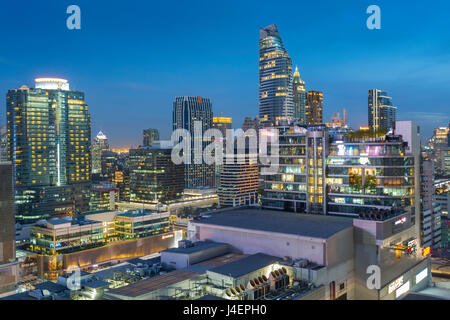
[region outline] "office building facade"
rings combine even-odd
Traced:
[[[189,132],[191,141],[191,147],[190,164],[185,164],[185,188],[208,187],[215,187],[215,166],[207,164],[203,161],[203,149],[212,141],[204,141],[203,134],[209,129],[213,128],[213,119],[212,104],[208,98],[183,96],[185,97],[177,97],[174,102],[173,109],[173,130],[184,129]],[[195,122],[200,122],[200,126],[196,129]],[[200,138],[201,142],[197,144],[194,142]]]
[[[422,246],[426,247],[439,248],[441,243],[441,208],[436,201],[435,188],[434,186],[435,168],[433,161],[426,159],[421,159],[421,210],[422,214],[421,219],[421,237],[423,240]]]
[[[13,199],[13,165],[9,162],[0,162],[0,293],[2,293],[13,289],[18,280],[18,266],[16,262],[15,227],[15,223]]]
[[[305,212],[307,208],[307,146],[306,129],[287,122],[285,123],[280,123],[275,127],[278,131],[279,135],[279,169],[277,174],[265,174],[261,171],[262,186],[263,192],[261,196],[261,204],[263,208],[282,210],[297,212]],[[265,134],[264,129],[260,134]]]
[[[323,124],[323,93],[319,91],[308,91],[306,101],[306,122],[308,126],[313,125],[319,125]]]
[[[162,202],[164,203],[174,201],[182,196],[184,188],[184,164],[175,164],[171,159],[171,155],[172,149],[143,148],[137,149],[130,149],[129,156],[130,184],[130,201],[135,202],[146,202],[155,203]]]
[[[248,149],[247,149],[243,155],[237,156],[237,149],[236,147],[232,159],[225,154],[220,171],[220,183],[218,188],[219,206],[222,207],[233,207],[243,205],[254,205],[258,203],[259,169],[258,171],[257,153],[251,154]]]

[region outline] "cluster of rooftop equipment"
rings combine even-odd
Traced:
[[[393,208],[385,209],[372,209],[366,212],[363,212],[359,214],[359,218],[366,220],[375,220],[382,221],[393,217],[402,214],[406,212],[403,208],[391,207]]]
[[[287,273],[287,269],[283,267],[279,268],[270,272],[269,279],[264,275],[250,279],[246,287],[242,284],[233,288],[225,289],[225,294],[228,299],[249,300],[269,299],[278,293],[284,291],[289,287],[290,279],[289,275]]]

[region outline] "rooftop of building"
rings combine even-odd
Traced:
[[[232,262],[227,263],[209,270],[211,272],[236,278],[250,273],[275,263],[281,260],[281,258],[273,256],[268,255],[263,253],[257,253]]]
[[[33,285],[33,289],[41,292],[48,291],[48,294],[53,295],[56,300],[70,300],[68,294],[66,294],[68,289],[64,286],[50,281],[46,281],[41,283]],[[21,292],[0,298],[0,300],[37,300],[37,298],[33,297],[29,294],[31,290],[29,291]],[[48,296],[47,299],[51,299],[51,296]]]
[[[97,211],[85,212],[82,214],[86,217],[91,220],[98,221],[106,222],[110,222],[114,221],[114,219],[117,213],[116,211],[106,210],[99,210]]]
[[[156,210],[142,209],[138,209],[136,210],[129,210],[124,212],[118,213],[117,212],[117,216],[127,217],[131,217],[132,218],[145,216],[161,214],[166,212]]]
[[[213,225],[258,231],[280,233],[315,238],[326,239],[344,230],[353,226],[353,219],[348,217],[326,216],[320,215],[300,214],[281,211],[256,209],[250,208],[240,208],[220,213],[212,213],[210,217],[194,221],[195,224],[202,224]]]
[[[140,281],[126,286],[110,290],[109,293],[116,295],[126,296],[128,297],[135,298],[140,296],[162,288],[187,280],[199,275],[198,273],[177,270],[171,272],[153,277],[149,279]]]
[[[54,217],[56,218],[51,218],[47,220],[43,219],[38,221],[34,224],[34,226],[42,228],[51,229],[55,229],[74,226],[81,226],[93,224],[97,223],[98,221],[82,218],[75,218],[75,219],[69,216],[66,216],[61,218]]]
[[[187,254],[191,254],[202,251],[214,248],[223,247],[228,247],[229,245],[225,243],[221,243],[204,241],[200,241],[198,242],[192,243],[192,246],[188,247],[169,248],[169,249],[162,251],[163,252],[172,253]]]

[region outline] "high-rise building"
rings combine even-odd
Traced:
[[[308,126],[313,125],[319,125],[323,124],[323,93],[319,91],[308,91],[306,101],[306,121]]]
[[[412,226],[419,220],[420,193],[415,192],[420,189],[420,166],[416,167],[416,155],[420,154],[417,141],[418,137],[414,124],[398,124],[404,137],[397,135],[376,135],[370,131],[364,132],[347,133],[339,139],[330,136],[325,126],[311,126],[307,129],[296,124],[297,123],[280,123],[275,127],[279,133],[279,166],[277,174],[260,174],[264,182],[261,201],[264,208],[307,213],[351,216],[356,217],[370,211],[389,210],[393,207],[410,208]]]
[[[251,154],[249,148],[246,149],[244,154],[239,157],[237,155],[237,146],[235,143],[235,147],[232,161],[225,153],[224,156],[223,163],[220,168],[220,181],[218,189],[219,203],[219,207],[233,207],[243,205],[248,205],[257,204],[258,200],[259,170],[258,171],[257,153]]]
[[[101,131],[99,131],[96,137],[92,146],[92,173],[95,174],[101,173],[102,169],[101,163],[102,159],[102,155],[103,151],[106,151],[110,149],[109,145],[108,140],[105,134]]]
[[[154,141],[158,141],[160,138],[159,131],[156,129],[148,128],[150,129],[144,129],[143,132],[143,146],[146,147],[150,147],[152,146]]]
[[[306,118],[306,96],[305,81],[301,80],[300,74],[296,66],[293,79],[293,94],[294,114],[294,118],[298,119],[300,125],[307,125]]]
[[[310,126],[306,134],[306,160],[307,178],[307,205],[306,210],[308,213],[321,214],[327,214],[326,191],[326,161],[328,154],[328,150],[329,146],[328,142],[329,136],[325,126],[321,125],[314,126]]]
[[[8,139],[7,130],[6,126],[0,126],[0,162],[8,161]]]
[[[207,164],[203,161],[203,151],[210,141],[206,141],[203,137],[204,132],[213,127],[213,119],[212,104],[208,98],[183,96],[185,97],[177,97],[174,102],[173,115],[173,130],[184,129],[189,132],[191,139],[191,164],[185,164],[185,188],[210,187],[215,187],[215,166]],[[200,140],[201,142],[196,144],[195,141]],[[200,124],[197,128],[195,122]]]
[[[101,154],[101,176],[100,180],[102,181],[106,181],[111,183],[114,181],[115,175],[118,165],[118,154],[110,150],[103,150]]]
[[[36,88],[30,88],[23,86],[18,89],[8,90],[7,97],[8,157],[13,162],[16,196],[16,214],[22,219],[32,221],[40,218],[29,204],[41,201],[33,197],[33,193],[41,193],[38,188],[51,186],[58,187],[78,184],[85,185],[88,191],[91,178],[91,144],[90,140],[91,128],[90,117],[83,92],[69,90],[69,83],[65,79],[45,78],[37,78],[36,83]],[[50,205],[52,199],[48,199]]]
[[[438,176],[443,176],[450,175],[450,141],[449,137],[450,133],[450,123],[448,127],[441,127],[433,129],[433,135],[429,142],[429,145],[431,149],[432,158],[435,163],[436,172]]]
[[[428,159],[421,159],[421,210],[422,214],[421,225],[421,232],[422,246],[427,247],[438,248],[441,243],[441,208],[436,201],[434,182],[435,172],[433,160]]]
[[[119,196],[119,190],[114,183],[107,183],[102,183],[92,185],[92,191],[89,205],[91,211],[104,210],[115,210],[115,204],[119,199],[118,194]]]
[[[217,129],[221,131],[224,139],[226,138],[226,131],[232,129],[232,118],[230,117],[213,117],[213,128]]]
[[[418,236],[421,243],[423,242],[423,238],[421,236],[421,222],[423,221],[423,217],[421,205],[421,151],[420,128],[414,121],[396,121],[395,125],[395,135],[399,135],[406,144],[404,154],[407,156],[413,157],[414,161],[414,203],[411,208],[411,222],[415,227],[415,231]]]
[[[293,82],[292,65],[292,61],[284,46],[276,25],[272,24],[260,29],[259,52],[259,117],[261,122],[272,123],[278,119],[283,119],[292,118],[294,114],[293,90],[292,86]]]
[[[380,90],[376,89],[372,89],[368,91],[368,123],[369,127],[373,130],[388,130],[394,128],[396,119],[396,111],[397,107],[392,105],[392,98],[388,96],[387,92]]]
[[[115,174],[115,179],[114,181],[116,185],[119,190],[119,200],[127,202],[130,201],[130,173],[129,168],[123,168],[121,169],[116,171]]]
[[[149,202],[153,203],[162,202],[164,203],[173,201],[181,197],[184,189],[184,164],[177,165],[171,159],[172,148],[162,148],[152,147],[148,148],[130,149],[129,154],[130,184],[130,201],[135,202]]]
[[[213,117],[213,129],[217,129],[222,133],[222,137],[223,147],[225,151],[226,145],[227,130],[231,130],[232,128],[232,118],[230,117],[224,117],[220,116],[222,117]],[[215,187],[218,188],[220,184],[220,174],[222,170],[222,165],[217,163],[215,165]]]
[[[0,162],[0,293],[2,293],[13,289],[18,279],[18,267],[16,261],[15,232],[14,202],[13,193],[13,165],[9,162]]]
[[[261,170],[261,178],[264,181],[262,187],[264,191],[261,197],[262,208],[282,210],[297,212],[305,212],[307,207],[307,178],[306,135],[307,129],[288,123],[280,123],[276,128],[279,134],[279,168],[277,174],[263,174]],[[264,128],[260,134],[266,134]]]

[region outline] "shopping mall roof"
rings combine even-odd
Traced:
[[[250,273],[282,260],[281,258],[276,257],[272,256],[262,253],[257,253],[235,261],[219,266],[209,270],[208,272],[211,272],[236,278]]]
[[[201,241],[193,243],[193,246],[189,247],[186,247],[170,248],[162,252],[177,253],[186,254],[190,254],[210,249],[215,248],[223,247],[228,249],[229,245],[225,243],[210,242]]]
[[[161,214],[166,212],[154,210],[140,209],[136,210],[131,210],[116,214],[118,215],[116,216],[131,217],[131,218],[138,217],[152,215]]]
[[[341,231],[353,226],[353,219],[348,217],[343,217],[303,214],[293,213],[281,211],[243,208],[219,213],[212,213],[209,217],[194,221],[191,223],[198,224],[213,225],[225,227],[231,227],[241,229],[297,235],[306,237],[326,239]]]

